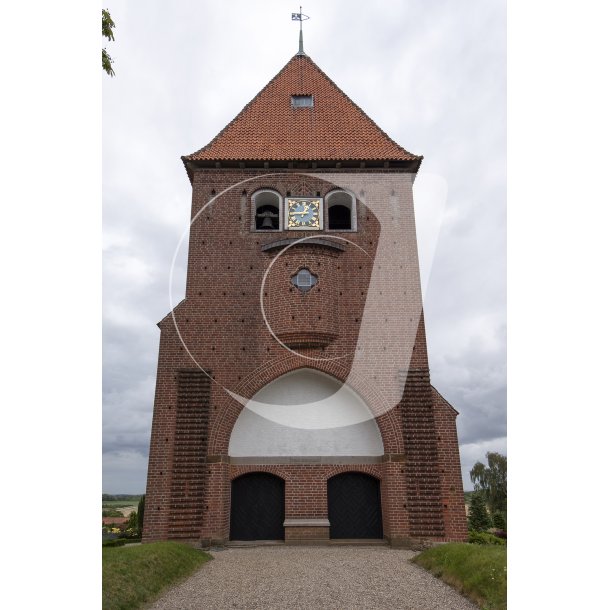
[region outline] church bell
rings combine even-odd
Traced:
[[[271,230],[275,229],[273,218],[279,218],[279,214],[273,212],[268,210],[266,210],[257,214],[257,217],[263,219],[259,227],[258,226],[259,230]]]
[[[273,222],[270,216],[266,216],[263,220],[262,224],[261,225],[261,229],[273,229]]]

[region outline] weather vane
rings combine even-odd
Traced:
[[[302,13],[302,8],[300,5],[299,9],[299,13],[292,13],[292,20],[296,20],[300,22],[299,46],[299,50],[298,55],[305,55],[303,48],[303,40],[302,25],[302,21],[309,19],[310,18]]]

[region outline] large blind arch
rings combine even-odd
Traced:
[[[237,458],[273,457],[332,457],[337,458],[378,457],[384,454],[383,441],[377,423],[363,399],[353,390],[333,377],[312,368],[302,368],[276,378],[257,392],[242,410],[234,425],[229,442],[229,456]]]

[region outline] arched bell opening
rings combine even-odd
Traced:
[[[349,192],[340,190],[331,192],[326,198],[328,219],[327,226],[329,231],[355,231],[357,219],[356,208],[356,198]]]
[[[281,226],[281,198],[279,194],[271,190],[262,190],[255,193],[252,198],[254,217],[254,229],[257,231],[279,231]]]

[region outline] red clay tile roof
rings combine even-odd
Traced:
[[[124,524],[128,522],[128,518],[126,517],[103,517],[102,520],[102,524],[105,525],[120,525]]]
[[[304,55],[295,55],[282,69],[207,146],[192,154],[183,157],[183,162],[203,160],[221,161],[238,160],[391,160],[407,161],[422,159],[402,148],[385,133],[355,104],[337,86],[310,58]],[[313,95],[314,107],[292,108],[290,99],[292,95]]]

